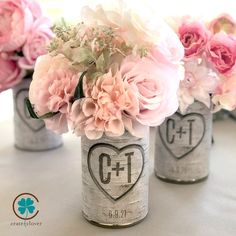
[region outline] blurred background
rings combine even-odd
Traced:
[[[146,9],[152,11],[157,15],[161,17],[175,16],[188,15],[199,17],[206,19],[211,19],[220,14],[225,13],[229,14],[236,19],[236,0],[125,0],[124,2],[130,6],[142,11]],[[98,4],[115,5],[117,1],[113,0],[47,0],[37,0],[41,3],[44,10],[51,18],[53,22],[59,21],[62,17],[71,22],[77,22],[80,18],[80,11],[83,5],[89,5],[92,7]],[[0,94],[0,105],[2,109],[0,116],[0,121],[8,120],[12,118],[13,114],[12,94],[11,89]]]

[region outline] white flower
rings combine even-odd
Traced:
[[[203,103],[208,107],[210,108],[211,103],[211,99],[210,95],[214,92],[218,85],[219,81],[219,79],[215,73],[202,62],[198,63],[200,62],[197,60],[194,60],[190,61],[186,61],[184,67],[185,65],[185,76],[184,80],[180,82],[180,87],[178,92],[179,98],[179,105],[180,111],[184,113],[186,111],[187,107],[193,103],[195,99]]]
[[[119,10],[113,10],[107,11],[102,8],[102,6],[97,6],[95,10],[88,7],[84,7],[82,11],[82,18],[85,24],[93,26],[100,25],[104,25],[112,27],[123,39],[130,47],[140,49],[140,46],[144,48],[150,49],[152,48],[159,51],[167,60],[174,62],[179,62],[183,58],[184,54],[184,50],[182,45],[178,37],[174,31],[161,19],[149,12],[149,15],[146,11],[138,12],[138,14],[132,9],[124,9],[124,7]]]

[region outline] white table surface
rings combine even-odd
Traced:
[[[13,146],[13,130],[11,121],[0,123],[0,236],[117,236],[142,235],[149,236],[236,236],[236,122],[228,120],[214,123],[214,131],[215,143],[211,155],[211,168],[210,175],[207,181],[192,185],[178,185],[165,183],[157,179],[153,173],[153,156],[150,155],[150,209],[148,217],[141,224],[125,229],[103,229],[90,224],[81,216],[81,180],[80,139],[70,135],[64,135],[64,146],[56,150],[47,152],[33,153],[16,150]],[[34,227],[10,226],[11,222],[19,222],[12,210],[12,202],[17,195],[24,192],[34,193],[38,198],[40,211],[34,221],[42,222],[41,226]],[[153,147],[151,147],[151,154],[153,153]]]

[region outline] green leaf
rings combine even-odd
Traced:
[[[103,52],[98,58],[96,61],[96,66],[97,70],[102,71],[104,70],[105,66],[105,60]]]
[[[83,63],[87,65],[88,65],[94,62],[95,61],[92,51],[87,48],[75,48],[70,52],[72,53],[71,58],[74,61],[72,62],[79,63]]]
[[[76,87],[74,95],[74,100],[77,100],[81,98],[85,97],[83,91],[83,79],[87,72],[88,71],[84,71],[81,75],[79,79],[78,85]]]
[[[25,98],[25,104],[28,110],[31,117],[31,118],[35,119],[39,119],[39,118],[36,113],[35,113],[32,105],[29,99],[30,98]]]
[[[39,117],[39,119],[47,119],[52,117],[59,113],[59,111],[57,112],[49,112]]]
[[[31,118],[36,119],[45,119],[50,118],[54,116],[59,113],[59,111],[57,112],[49,112],[41,116],[38,116],[35,112],[33,107],[28,97],[27,99],[26,97],[25,102],[25,103],[31,117]]]

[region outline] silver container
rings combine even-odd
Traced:
[[[209,109],[203,104],[199,102],[196,102],[189,107],[185,114],[178,112],[166,119],[162,125],[156,129],[155,152],[155,173],[157,177],[167,182],[184,183],[194,183],[206,179],[209,173],[209,159],[211,147],[212,135],[212,115]]]
[[[144,138],[140,139],[132,136],[127,132],[122,136],[117,138],[113,138],[105,136],[98,140],[89,140],[84,136],[81,141],[82,151],[82,173],[83,189],[82,193],[83,197],[83,216],[90,222],[99,226],[117,228],[130,226],[138,223],[144,219],[148,212],[148,190],[149,176],[148,159],[149,137],[148,128]]]
[[[31,82],[31,78],[24,78],[20,84],[13,88],[14,110],[14,123],[15,143],[15,147],[22,150],[29,151],[44,151],[54,149],[60,147],[62,144],[62,137],[46,129],[44,122],[40,120],[36,120],[31,118],[27,109],[25,105],[25,100],[28,96],[29,87]]]

